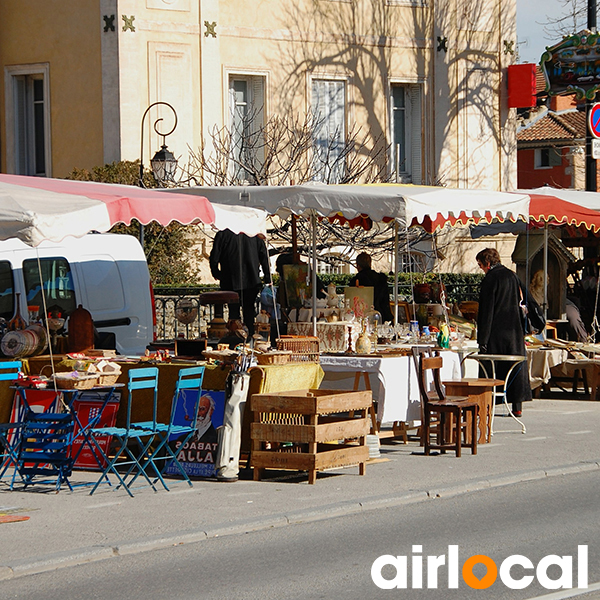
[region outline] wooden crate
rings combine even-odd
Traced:
[[[368,411],[372,404],[371,391],[356,391],[318,390],[314,389],[270,394],[256,394],[251,397],[250,406],[253,416],[251,427],[252,450],[250,463],[254,470],[254,479],[259,481],[265,468],[309,471],[309,484],[316,482],[316,471],[359,464],[360,475],[365,474],[365,464],[369,457],[369,450],[365,442],[370,426]],[[356,439],[357,443],[344,443]]]

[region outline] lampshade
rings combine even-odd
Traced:
[[[158,182],[169,181],[173,181],[177,166],[177,160],[172,153],[168,150],[167,146],[163,144],[160,150],[156,152],[151,161],[151,165],[154,176]]]

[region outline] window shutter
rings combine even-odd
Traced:
[[[264,77],[256,76],[252,78],[252,104],[251,113],[253,117],[251,127],[253,131],[257,131],[263,126],[265,121],[264,92]]]
[[[421,86],[417,84],[410,86],[411,116],[411,167],[412,183],[417,185],[422,184],[422,134],[423,130],[422,121],[422,111]]]
[[[251,112],[252,120],[250,124],[251,132],[255,134],[261,131],[266,119],[265,114],[264,98],[265,94],[265,78],[260,76],[254,76],[251,81],[252,91],[252,99]],[[262,138],[255,146],[255,157],[257,162],[257,166],[263,166],[265,158],[265,150]]]
[[[27,82],[25,77],[21,76],[17,76],[13,78],[14,84],[14,93],[15,137],[16,154],[15,159],[16,174],[25,175],[30,175],[28,167],[28,141],[29,137],[28,133],[27,96]]]

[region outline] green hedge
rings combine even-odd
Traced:
[[[446,288],[447,300],[452,303],[470,300],[478,300],[479,288],[482,279],[484,275],[476,273],[463,274],[457,273],[443,273],[441,274],[429,272],[424,274],[420,273],[411,274],[407,273],[400,273],[398,277],[399,291],[399,295],[404,297],[408,300],[412,296],[410,286],[419,283],[437,283],[440,279]],[[338,274],[326,275],[319,275],[324,284],[335,283],[339,293],[343,287],[347,286],[352,276],[351,274]],[[393,275],[388,275],[388,281],[391,293],[393,291],[394,281]]]

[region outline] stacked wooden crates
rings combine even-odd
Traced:
[[[366,443],[366,437],[369,432],[370,423],[368,412],[372,404],[372,391],[343,391],[312,389],[269,394],[256,394],[251,397],[250,406],[253,416],[251,427],[252,449],[250,463],[254,470],[254,479],[259,481],[265,468],[308,471],[310,485],[315,482],[317,471],[359,464],[360,475],[365,474],[365,464],[369,457],[369,449]]]

